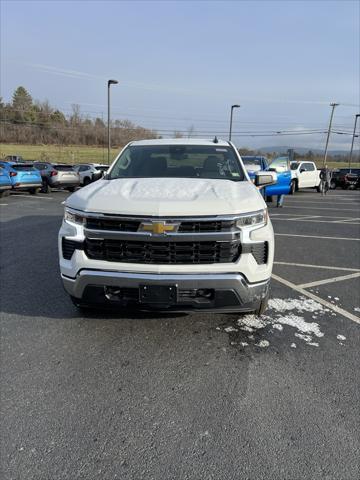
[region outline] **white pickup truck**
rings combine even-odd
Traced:
[[[316,188],[319,193],[320,191],[320,172],[317,168],[315,163],[310,161],[295,161],[297,162],[292,162],[290,168],[291,168],[292,186],[291,191],[297,191],[303,188]]]
[[[182,311],[197,310],[262,313],[266,309],[274,252],[274,236],[266,205],[257,187],[270,185],[277,182],[276,172],[256,171],[254,186],[233,143],[215,140],[184,139],[135,141],[129,144],[121,151],[103,178],[83,188],[67,198],[64,218],[59,234],[60,271],[64,287],[78,308],[102,307],[178,310]]]

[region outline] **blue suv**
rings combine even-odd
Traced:
[[[39,192],[42,186],[42,181],[41,176],[39,171],[35,169],[33,165],[28,163],[20,163],[12,162],[0,161],[0,165],[8,174],[10,178],[11,184],[12,189],[18,191],[27,191],[31,194],[35,194]]]
[[[1,166],[0,167],[0,198],[8,191],[12,189],[12,185],[10,177],[7,171]]]

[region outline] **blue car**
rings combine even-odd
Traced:
[[[277,172],[277,183],[269,186],[263,189],[265,198],[277,195],[285,195],[291,193],[291,176],[290,163],[288,157],[279,157],[275,159],[270,163],[269,163],[267,158],[263,156],[241,156],[245,167],[251,180],[255,179],[256,172],[269,170]]]
[[[12,185],[10,177],[7,171],[1,166],[0,167],[0,198],[8,191],[12,189]]]
[[[42,186],[42,181],[40,173],[32,164],[26,163],[20,163],[1,161],[0,165],[8,174],[10,178],[12,190],[19,191],[27,191],[31,194],[35,194],[39,192]]]

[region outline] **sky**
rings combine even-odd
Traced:
[[[191,128],[195,136],[228,138],[230,106],[239,103],[241,108],[234,110],[233,139],[238,146],[256,147],[285,145],[295,147],[323,148],[330,115],[330,102],[338,102],[334,117],[334,130],[350,134],[332,134],[330,149],[349,150],[355,114],[359,112],[359,43],[359,2],[350,0],[332,1],[185,1],[64,1],[1,0],[0,95],[8,102],[16,86],[24,85],[35,99],[48,100],[54,106],[70,113],[72,104],[79,104],[84,115],[106,117],[106,81],[111,77],[120,82],[111,89],[112,118],[127,119],[142,126],[155,129],[165,136],[172,136],[174,131],[188,132]],[[278,135],[279,130],[290,135]]]

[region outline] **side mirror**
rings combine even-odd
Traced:
[[[301,170],[300,168],[300,174],[306,171],[306,170],[302,168]]]
[[[255,178],[255,186],[259,187],[263,187],[277,183],[277,176],[276,172],[265,171],[261,171],[256,173]]]

